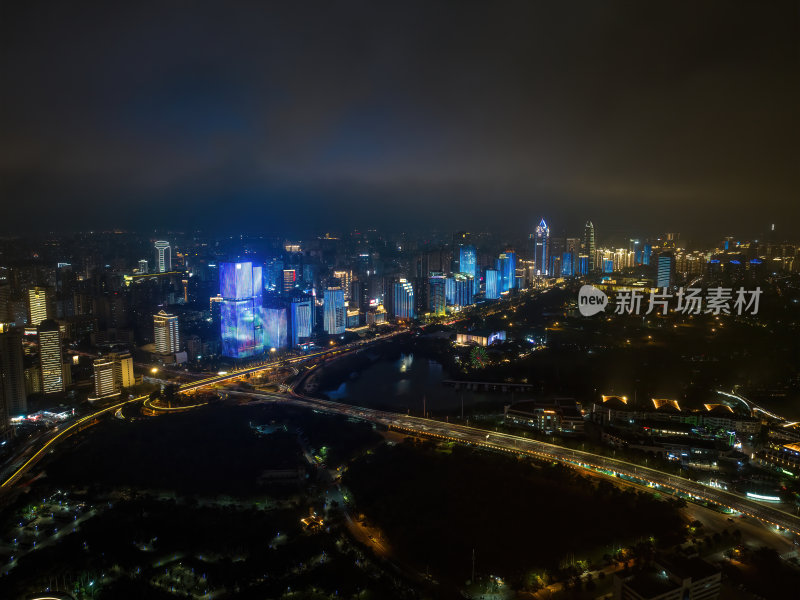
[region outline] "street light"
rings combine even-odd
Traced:
[[[158,372],[158,368],[156,367],[151,368],[151,374],[156,374]]]

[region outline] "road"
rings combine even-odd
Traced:
[[[25,454],[19,454],[10,461],[1,475],[5,478],[0,485],[0,491],[4,492],[9,490],[57,444],[86,427],[93,425],[101,417],[109,413],[113,414],[124,405],[148,400],[148,396],[139,396],[96,410],[89,414],[79,418],[74,422],[57,426],[46,435],[39,437],[36,441],[41,443],[41,447],[29,458],[25,461]],[[265,363],[248,368],[216,375],[181,385],[178,391],[185,392],[222,383],[234,381],[242,377],[286,364],[298,364],[312,359],[331,357],[363,349],[363,347],[385,340],[408,331],[399,330],[343,346],[336,346],[313,353]],[[31,444],[26,444],[23,449],[25,453],[31,452]]]
[[[238,395],[291,404],[377,423],[402,432],[518,454],[522,453],[542,459],[554,461],[576,468],[602,473],[612,477],[628,477],[655,489],[661,489],[669,493],[676,491],[732,510],[800,535],[800,518],[778,508],[727,491],[714,488],[680,477],[618,459],[600,456],[584,451],[570,449],[540,441],[504,433],[493,432],[468,426],[348,405],[331,401],[306,397],[293,392],[289,394],[242,392],[230,390],[229,394]]]

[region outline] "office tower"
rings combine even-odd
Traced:
[[[394,284],[393,316],[397,319],[409,320],[415,318],[414,290],[412,284],[405,279],[401,279]]]
[[[433,314],[439,316],[444,315],[447,302],[446,299],[446,278],[443,273],[440,272],[431,274],[429,281],[429,311]]]
[[[473,281],[472,277],[463,273],[457,273],[453,276],[454,284],[454,295],[452,305],[460,307],[468,306],[473,304]]]
[[[500,296],[500,272],[496,269],[487,269],[485,272],[486,288],[485,295],[486,299],[498,299]]]
[[[475,246],[469,245],[462,245],[459,249],[459,272],[463,273],[472,277],[473,285],[477,284],[478,280],[477,259],[477,255]]]
[[[501,293],[509,291],[516,288],[516,253],[512,250],[507,250],[500,254],[496,262],[500,277],[501,284],[500,289]]]
[[[177,315],[168,314],[163,309],[159,313],[153,316],[155,349],[157,353],[165,355],[175,353],[180,351],[180,341],[178,319]]]
[[[455,302],[455,280],[453,276],[445,278],[445,296],[447,305],[453,305]]]
[[[253,266],[251,262],[220,263],[220,294],[223,298],[220,313],[222,352],[224,356],[232,358],[250,357],[264,352],[263,299],[262,270],[260,266]]]
[[[114,361],[112,357],[108,356],[93,360],[94,384],[94,398],[102,398],[118,394],[119,390],[115,384],[114,369]]]
[[[571,276],[575,275],[575,263],[574,258],[575,254],[570,251],[562,253],[561,268],[561,276]]]
[[[297,278],[295,269],[283,269],[282,273],[282,277],[283,285],[282,289],[284,293],[288,293],[292,291],[295,287]]]
[[[138,273],[141,274],[147,274],[148,272],[148,261],[144,259],[138,261]]]
[[[279,350],[288,347],[288,341],[287,310],[283,307],[266,307],[263,309],[264,319],[264,334],[265,350],[270,350],[274,348]]]
[[[550,231],[543,217],[535,230],[534,239],[534,267],[536,275],[540,275],[544,276],[549,274],[550,240]]]
[[[22,336],[18,331],[14,330],[0,334],[0,380],[2,396],[5,407],[5,417],[22,415],[27,413],[27,398],[25,382],[22,343]],[[0,424],[0,429],[7,423],[7,419]],[[0,413],[0,418],[4,417]]]
[[[642,265],[650,265],[650,260],[652,253],[652,244],[644,244],[642,251]]]
[[[292,347],[296,347],[309,339],[312,333],[313,323],[313,311],[314,313],[313,299],[309,296],[304,296],[291,299],[289,319],[290,317],[291,334],[290,339]]]
[[[328,287],[324,293],[324,328],[325,332],[331,335],[344,334],[346,326],[346,317],[343,290],[339,287]]]
[[[351,270],[334,270],[332,276],[339,280],[340,287],[342,287],[346,302],[352,299],[351,292],[352,290],[353,274]]]
[[[65,389],[65,383],[63,359],[60,328],[56,321],[49,319],[41,322],[38,328],[39,352],[39,360],[41,373],[42,391],[45,394],[62,393]]]
[[[588,255],[582,254],[578,256],[577,263],[576,273],[581,276],[585,276],[589,274],[589,259]]]
[[[28,306],[28,325],[33,326],[37,326],[46,319],[50,319],[54,317],[53,310],[53,296],[51,288],[37,286],[28,290],[27,300]]]
[[[155,241],[155,251],[156,259],[155,266],[156,272],[162,273],[171,271],[172,266],[171,263],[171,249],[169,241]]]
[[[656,283],[656,287],[660,289],[672,287],[675,262],[674,254],[665,252],[658,255],[657,262]]]
[[[614,260],[610,258],[604,258],[602,262],[602,272],[607,274],[615,272],[614,265]]]
[[[595,244],[595,231],[593,223],[591,221],[587,221],[584,228],[583,245],[583,252],[588,258],[588,273],[593,272],[596,268],[596,262],[595,253],[596,249]]]

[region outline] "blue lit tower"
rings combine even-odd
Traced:
[[[324,328],[325,332],[331,335],[336,335],[345,333],[346,325],[346,313],[344,301],[344,293],[341,287],[328,287],[324,293]]]
[[[222,298],[220,310],[222,349],[223,356],[234,358],[250,357],[264,352],[264,344],[262,286],[262,270],[260,266],[255,267],[249,262],[220,263],[220,294]]]
[[[429,280],[429,311],[435,315],[445,315],[446,299],[446,278],[443,273],[437,272],[430,275]]]
[[[290,339],[291,347],[296,347],[300,345],[301,341],[306,341],[311,337],[313,326],[314,303],[311,296],[293,297],[289,305],[290,335]]]
[[[464,245],[459,247],[459,272],[469,275],[473,278],[473,285],[476,285],[478,281],[477,260],[476,254],[477,255],[475,246],[469,245]]]
[[[456,306],[463,307],[473,304],[473,293],[474,285],[472,276],[462,273],[458,273],[453,276],[454,284],[454,296],[452,304]]]
[[[534,236],[534,270],[537,275],[549,275],[550,239],[550,231],[543,217],[536,228]]]
[[[658,255],[657,262],[656,285],[657,288],[668,288],[672,286],[672,282],[675,263],[675,256],[671,253],[662,253]]]
[[[486,284],[485,299],[498,299],[500,296],[500,285],[501,283],[498,269],[486,269],[485,274]]]
[[[401,279],[393,284],[393,307],[394,317],[397,319],[409,320],[414,318],[414,292],[412,284],[405,279]]]
[[[516,253],[512,250],[507,250],[500,254],[496,262],[499,273],[501,283],[500,288],[501,293],[509,291],[516,288]]]
[[[278,349],[282,349],[288,347],[287,309],[281,305],[280,307],[268,307],[264,308],[264,336],[265,350]]]

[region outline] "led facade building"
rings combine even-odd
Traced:
[[[27,299],[28,307],[28,325],[35,327],[47,319],[53,318],[53,297],[51,288],[41,287],[34,287],[28,290],[28,295]]]
[[[414,309],[414,292],[412,284],[405,279],[400,279],[399,282],[394,283],[393,288],[393,305],[394,317],[397,319],[409,320],[415,318]]]
[[[157,353],[165,355],[172,354],[180,351],[180,341],[178,319],[177,315],[168,314],[163,309],[159,313],[153,316],[155,349]]]
[[[65,381],[60,327],[56,321],[48,319],[39,324],[38,328],[40,372],[42,385],[41,389],[44,394],[62,393],[65,389]]]
[[[330,287],[324,291],[324,328],[325,332],[331,335],[336,335],[345,333],[346,325],[346,313],[344,301],[344,293],[341,287]]]
[[[454,277],[450,276],[445,279],[445,296],[447,305],[453,305],[455,302],[455,281]]]
[[[500,254],[497,260],[497,268],[500,278],[500,293],[506,292],[516,288],[516,253],[512,250],[508,250]]]
[[[454,295],[452,305],[460,307],[468,306],[473,304],[473,292],[474,286],[472,277],[463,273],[458,273],[453,276],[454,284]]]
[[[314,311],[313,300],[311,297],[299,297],[292,299],[289,309],[289,317],[291,330],[290,337],[291,347],[297,347],[303,342],[307,341],[311,336],[313,327],[313,315]]]
[[[534,267],[536,275],[546,275],[550,274],[549,268],[550,248],[550,231],[543,217],[535,230],[534,239]]]
[[[263,301],[263,291],[262,268],[249,262],[220,263],[220,293],[223,299],[220,311],[222,350],[222,355],[231,358],[243,358],[257,355],[265,352]]]
[[[118,395],[120,390],[115,386],[114,367],[114,360],[110,356],[96,359],[93,362],[94,388],[94,399],[98,399]]]
[[[447,278],[441,273],[434,273],[429,278],[429,309],[432,314],[439,316],[444,315],[447,302],[446,297],[446,284]]]
[[[657,264],[656,283],[656,287],[660,289],[672,287],[673,277],[675,262],[675,258],[673,254],[669,253],[663,253],[658,255]]]
[[[287,312],[285,308],[281,307],[276,307],[272,308],[263,308],[264,322],[264,335],[265,349],[271,350],[272,348],[281,349],[288,347],[288,341]]]
[[[486,287],[485,295],[486,299],[498,299],[500,296],[500,275],[498,269],[488,269],[485,271]]]
[[[157,272],[162,273],[170,271],[172,267],[171,262],[171,249],[169,241],[155,241],[155,252],[156,260],[155,264]]]
[[[561,272],[561,276],[573,276],[575,273],[574,255],[572,251],[562,253]]]
[[[459,247],[459,271],[472,277],[473,285],[477,284],[478,280],[477,261],[477,255],[475,246],[469,245],[464,245]]]

